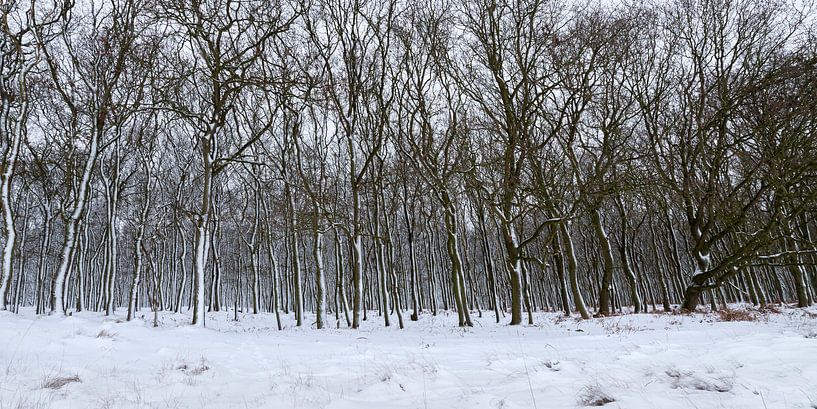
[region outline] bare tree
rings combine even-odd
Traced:
[[[0,6],[0,91],[0,141],[3,145],[3,156],[0,165],[0,209],[3,219],[2,229],[4,242],[0,264],[0,308],[6,309],[7,293],[12,276],[13,258],[16,242],[16,231],[12,199],[12,179],[23,139],[25,138],[30,109],[30,93],[29,76],[39,62],[40,53],[33,35],[38,28],[35,18],[36,2],[9,1]]]
[[[253,2],[225,0],[216,2],[194,1],[188,4],[173,2],[162,3],[161,16],[178,26],[178,45],[168,51],[183,53],[170,87],[173,93],[167,96],[168,105],[190,124],[193,139],[199,151],[201,164],[200,203],[195,211],[190,212],[195,228],[195,236],[193,244],[193,271],[195,292],[193,298],[193,325],[204,325],[204,285],[205,265],[208,255],[212,209],[213,181],[227,164],[241,156],[264,132],[255,132],[232,144],[225,144],[223,132],[230,112],[247,89],[264,85],[267,79],[258,75],[261,63],[266,56],[269,46],[276,36],[285,31],[296,17],[298,11],[279,3]]]

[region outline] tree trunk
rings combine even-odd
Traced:
[[[103,129],[95,129],[91,134],[88,155],[81,178],[77,187],[76,201],[71,212],[67,215],[65,223],[64,236],[59,265],[54,274],[51,289],[51,313],[59,311],[65,314],[65,306],[63,297],[66,275],[71,265],[72,258],[76,243],[78,225],[85,212],[90,188],[91,176],[97,160],[98,154],[99,140]]]
[[[568,276],[575,305],[580,314],[583,319],[589,319],[590,315],[585,305],[579,286],[577,271],[577,261],[571,235],[567,226],[567,222],[559,222],[560,230],[560,236],[562,244],[564,248],[564,252],[566,256],[568,269]]]

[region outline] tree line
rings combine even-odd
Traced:
[[[140,310],[192,310],[192,324],[204,325],[206,311],[273,312],[281,329],[281,314],[294,314],[297,325],[307,325],[357,328],[366,318],[398,323],[443,311],[457,311],[459,326],[472,326],[472,314],[493,314],[497,322],[532,323],[534,311],[561,311],[587,318],[625,312],[685,310],[736,302],[811,304],[817,295],[817,222],[817,40],[811,6],[788,0],[659,0],[602,5],[554,0],[106,0],[99,2],[8,0],[0,8],[0,92],[2,253],[0,304],[13,311],[32,305],[38,314],[126,309],[129,320]]]

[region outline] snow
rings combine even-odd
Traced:
[[[458,329],[456,313],[432,317],[426,314],[403,330],[382,327],[382,319],[372,312],[359,330],[295,328],[290,313],[284,331],[276,331],[274,314],[239,314],[240,322],[232,321],[233,311],[207,314],[207,328],[191,327],[189,314],[160,313],[160,327],[152,328],[152,314],[144,309],[133,322],[123,322],[126,311],[120,308],[115,318],[88,312],[68,316],[35,316],[29,308],[17,315],[0,311],[0,408],[519,408],[571,408],[604,403],[611,408],[815,408],[817,398],[817,310],[786,309],[761,316],[758,321],[722,322],[716,314],[675,315],[665,314],[626,315],[582,321],[543,313],[535,315],[536,325],[514,327],[494,324],[491,313],[475,319],[475,328]]]

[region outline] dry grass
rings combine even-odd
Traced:
[[[601,389],[599,385],[588,385],[580,390],[578,402],[583,406],[592,407],[598,407],[603,406],[609,403],[615,402],[614,398]]]
[[[719,321],[728,322],[752,322],[757,321],[762,318],[762,314],[758,311],[746,309],[737,309],[727,308],[716,311]]]
[[[622,322],[621,318],[617,319],[608,319],[601,322],[602,327],[608,335],[617,335],[630,334],[636,332],[645,330],[645,328],[642,328],[630,322]]]
[[[99,338],[114,338],[117,334],[117,333],[109,331],[105,329],[101,329],[103,330],[100,330],[96,337]]]
[[[766,304],[757,309],[761,312],[765,314],[778,314],[782,313],[782,310],[780,306],[775,304]]]
[[[210,368],[205,358],[201,358],[199,363],[196,365],[188,365],[185,361],[176,366],[176,369],[181,371],[189,375],[196,376],[201,374],[209,370]]]
[[[79,376],[75,374],[70,376],[56,376],[50,377],[45,379],[42,385],[42,388],[47,389],[57,390],[71,383],[82,382]]]

